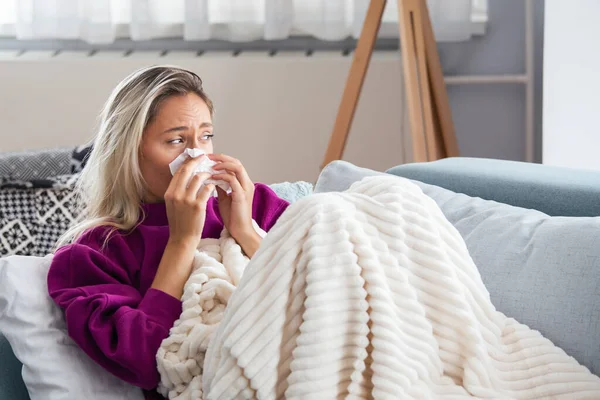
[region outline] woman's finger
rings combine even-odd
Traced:
[[[178,183],[182,175],[186,173],[186,168],[183,168],[187,165],[193,162],[196,159],[189,157],[191,158],[186,159],[179,169],[174,173],[170,183],[174,188]],[[202,156],[200,157],[195,158],[197,159],[202,157]]]
[[[245,192],[244,188],[242,186],[238,180],[236,176],[226,173],[222,173],[218,174],[212,175],[211,179],[217,180],[221,180],[227,182],[230,186],[233,192],[240,193]]]
[[[194,175],[191,179],[189,184],[186,190],[186,198],[191,201],[195,201],[198,195],[198,191],[199,191],[203,183],[210,177],[210,173],[199,173]]]
[[[169,186],[173,185],[173,191],[176,197],[178,196],[183,197],[185,196],[186,189],[192,175],[195,171],[197,167],[206,156],[204,155],[194,158],[189,158],[185,160],[183,164],[175,173],[173,177]]]
[[[210,154],[207,154],[207,157],[211,160],[218,162],[230,162],[234,163],[241,164],[241,162],[233,157],[223,154],[219,154],[214,153]]]
[[[223,171],[233,172],[236,176],[242,186],[246,190],[253,186],[253,184],[244,166],[240,163],[227,161],[214,165],[216,166],[211,167],[216,171],[222,172]]]
[[[215,185],[213,184],[208,184],[201,189],[197,196],[197,201],[203,204],[206,204],[210,198],[215,189]]]
[[[227,162],[222,162],[215,164],[212,168],[215,170],[228,170],[236,172],[241,172],[242,169],[244,169],[243,165],[241,164],[229,161],[225,161]]]

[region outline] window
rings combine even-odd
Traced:
[[[233,41],[245,41],[261,39],[283,39],[295,36],[312,36],[324,40],[341,40],[350,36],[357,38],[370,0],[121,0],[0,0],[0,35],[6,38],[27,39],[82,39],[91,43],[110,43],[119,38],[129,38],[133,40],[144,40],[166,38],[180,38],[184,40],[200,40],[219,39]],[[440,41],[465,40],[475,34],[483,34],[487,20],[488,0],[427,0],[436,36]],[[388,0],[380,29],[380,37],[397,37],[397,1]]]

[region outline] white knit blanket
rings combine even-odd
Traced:
[[[506,399],[600,399],[600,379],[535,331],[495,310],[488,293],[459,233],[446,219],[434,201],[406,179],[382,176],[363,179],[345,192],[312,195],[293,204],[279,220],[244,271],[244,259],[203,256],[203,268],[219,270],[199,280],[207,289],[184,299],[184,312],[157,355],[164,388],[169,388],[171,398],[192,399]],[[235,254],[230,237],[220,240],[220,255]],[[219,290],[210,289],[213,280],[230,282]],[[184,343],[177,351],[168,350],[177,341]],[[184,333],[178,327],[187,326]]]
[[[219,323],[223,318],[223,313],[233,292],[239,284],[243,271],[249,260],[243,253],[240,247],[227,231],[223,230],[220,239],[202,239],[195,254],[191,274],[185,285],[182,300],[182,313],[170,331],[169,337],[163,341],[157,353],[157,364],[161,379],[158,392],[171,399],[202,399],[202,373],[206,350]],[[254,229],[264,238],[267,234],[253,221]]]

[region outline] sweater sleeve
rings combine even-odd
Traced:
[[[82,241],[61,248],[55,253],[48,275],[48,286],[49,294],[59,307],[64,310],[68,332],[71,338],[95,361],[107,370],[124,381],[148,390],[154,389],[160,380],[156,364],[156,353],[163,339],[167,337],[170,329],[181,312],[181,301],[159,290],[150,288],[143,296],[132,284],[138,272],[135,257],[123,239],[115,235],[109,242],[106,248],[101,250],[97,240]]]
[[[279,218],[287,208],[289,204],[286,200],[282,199],[267,185],[260,183],[256,183],[253,204],[253,218],[262,229],[267,232],[273,227]]]

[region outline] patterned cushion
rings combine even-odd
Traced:
[[[92,149],[92,145],[83,145],[75,148],[39,150],[22,152],[18,152],[0,153],[0,189],[11,188],[25,189],[36,188],[53,188],[57,177],[73,174],[80,173],[86,163]]]
[[[31,151],[0,153],[0,182],[21,181],[32,181],[70,173],[73,148],[55,149]]]
[[[53,178],[53,185],[48,188],[5,188],[0,190],[0,257],[11,255],[26,255],[43,256],[51,252],[58,238],[76,220],[74,185],[79,175],[67,175]]]
[[[71,174],[80,173],[85,165],[90,154],[92,150],[93,145],[81,145],[72,150],[70,164],[71,162]]]
[[[15,254],[33,254],[35,250],[34,247],[34,238],[33,227],[35,219],[35,194],[32,190],[4,189],[0,191],[0,256]]]

